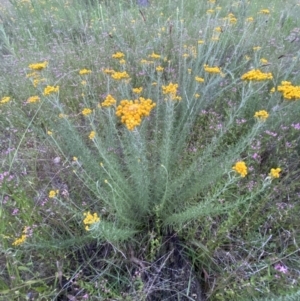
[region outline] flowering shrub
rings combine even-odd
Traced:
[[[118,1],[118,6],[106,1],[75,1],[12,1],[13,8],[6,18],[0,4],[2,27],[1,31],[0,118],[0,197],[2,201],[0,229],[2,253],[6,255],[0,264],[3,275],[2,288],[7,299],[67,299],[163,300],[205,298],[219,301],[255,299],[272,294],[276,295],[298,287],[300,271],[297,246],[299,194],[297,183],[299,174],[299,102],[287,101],[300,99],[300,87],[292,84],[299,81],[299,60],[296,55],[298,27],[292,28],[297,22],[296,4],[285,3],[281,10],[272,2],[272,16],[267,8],[260,10],[250,1],[239,1],[229,4],[225,1],[206,0],[199,6],[197,1],[152,1],[148,7],[137,11],[135,1]],[[205,286],[197,278],[204,274]],[[31,64],[33,57],[41,62]]]

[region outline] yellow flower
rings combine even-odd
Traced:
[[[116,72],[112,69],[107,68],[102,71],[107,74],[112,74]]]
[[[126,62],[126,60],[124,59],[122,59],[120,60],[119,61],[120,64],[125,64]]]
[[[132,89],[133,93],[138,94],[140,94],[143,90],[143,88],[141,87],[139,88],[134,88]]]
[[[210,9],[205,12],[209,14],[215,13],[214,12],[214,10],[212,9]]]
[[[202,40],[198,40],[198,44],[204,44],[204,41]]]
[[[196,93],[195,96],[196,99],[200,97],[200,94]]]
[[[113,98],[112,95],[108,94],[105,99],[100,106],[107,107],[111,106],[116,103],[116,99]]]
[[[237,20],[234,15],[233,13],[229,13],[228,16],[229,21],[231,24],[235,24],[237,21]]]
[[[270,14],[270,13],[269,9],[261,9],[259,13],[264,14]]]
[[[220,68],[215,66],[216,67],[211,67],[207,65],[204,65],[204,70],[209,73],[221,73],[221,72]]]
[[[284,81],[283,81],[282,80],[281,85],[280,84],[277,88],[278,91],[282,93],[284,98],[289,100],[294,99],[299,99],[300,97],[300,86],[294,86],[290,83],[292,82]]]
[[[82,83],[81,84],[84,86],[88,83],[86,82],[88,81],[84,80],[80,82]]]
[[[279,178],[280,176],[280,172],[282,171],[281,168],[272,168],[270,171],[269,176],[272,178]]]
[[[33,70],[40,71],[47,67],[48,63],[49,62],[45,61],[43,62],[30,64],[28,67]]]
[[[248,22],[253,22],[254,20],[254,18],[253,17],[249,17],[245,20]]]
[[[40,101],[40,97],[38,96],[32,96],[27,99],[27,103],[34,103]]]
[[[86,116],[92,113],[92,110],[88,108],[84,108],[81,113],[85,116]]]
[[[12,244],[13,246],[17,246],[23,244],[26,240],[27,236],[26,234],[22,234],[22,236],[14,241]]]
[[[159,59],[161,56],[159,54],[155,54],[153,51],[151,55],[148,56],[151,58],[155,59]]]
[[[219,26],[215,28],[214,31],[218,32],[222,32],[222,28]]]
[[[267,64],[268,62],[268,60],[264,58],[261,58],[260,61],[262,64]]]
[[[122,72],[115,72],[110,76],[114,79],[117,80],[128,79],[129,77],[129,76],[126,71]]]
[[[91,131],[89,135],[89,139],[93,140],[95,138],[96,132],[95,131]]]
[[[111,58],[120,59],[124,58],[125,54],[124,56],[124,53],[121,52],[117,52],[111,56],[113,57]]]
[[[121,122],[126,125],[126,126],[129,130],[133,130],[136,126],[140,125],[142,121],[142,117],[144,117],[149,116],[151,111],[156,105],[157,104],[153,103],[151,99],[146,99],[142,97],[140,97],[140,98],[133,101],[131,100],[122,100],[117,108],[116,113],[117,116],[121,118]]]
[[[265,121],[269,116],[268,112],[264,110],[259,110],[261,111],[257,111],[254,116],[254,117],[258,119],[258,120]]]
[[[257,51],[261,49],[261,47],[260,46],[256,46],[252,48],[254,49],[252,50]]]
[[[30,227],[26,226],[25,226],[22,232],[23,233],[21,237],[15,240],[12,244],[12,245],[16,246],[20,245],[24,243],[28,235],[27,235],[30,229]]]
[[[83,75],[90,74],[92,71],[88,69],[83,68],[85,69],[81,69],[79,72],[80,75]]]
[[[172,83],[168,83],[170,84],[166,86],[162,86],[163,94],[169,94],[172,101],[173,100],[177,100],[176,97],[177,97],[176,93],[177,95],[178,84],[174,84],[171,82]]]
[[[252,80],[256,81],[260,81],[264,80],[273,79],[272,73],[264,73],[262,72],[258,69],[254,69],[247,72],[243,75],[242,75],[241,79],[243,80],[247,80],[252,81]]]
[[[46,86],[44,89],[44,94],[45,96],[50,94],[53,93],[58,92],[59,90],[59,86]]]
[[[47,134],[50,136],[54,135],[53,134],[53,132],[49,130],[48,129]]]
[[[78,158],[74,156],[73,156],[72,160],[74,161],[78,161]]]
[[[3,97],[0,102],[0,104],[3,104],[9,102],[11,98],[7,96],[5,97]]]
[[[83,222],[85,226],[85,230],[88,231],[90,230],[89,225],[91,225],[100,221],[100,218],[99,218],[97,213],[91,214],[89,210],[87,213],[83,213],[83,214],[85,217],[83,221]]]
[[[59,191],[60,190],[51,190],[49,193],[48,197],[51,198],[55,198],[57,195]]]
[[[35,78],[39,77],[39,74],[36,72],[32,72],[28,74],[27,73],[26,78],[30,78],[31,77]]]
[[[246,176],[248,172],[247,171],[247,167],[244,161],[238,161],[234,166],[232,169],[241,175],[241,177],[245,177]]]
[[[159,66],[157,66],[156,69],[157,72],[161,72],[165,69],[163,67]]]
[[[196,76],[195,79],[196,81],[201,83],[204,82],[204,79],[200,77]]]

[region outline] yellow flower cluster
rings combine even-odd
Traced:
[[[92,113],[92,110],[88,108],[84,108],[81,113],[85,116],[86,116]]]
[[[97,213],[91,214],[89,210],[87,213],[83,213],[83,214],[85,217],[83,221],[83,222],[85,226],[85,230],[88,231],[90,230],[89,225],[91,225],[95,223],[100,221],[100,218],[99,218]]]
[[[117,52],[111,56],[113,57],[111,58],[120,59],[124,58],[125,55],[121,52]]]
[[[128,79],[129,77],[128,73],[125,71],[121,72],[116,72],[112,73],[111,77],[116,80]]]
[[[102,71],[107,74],[112,74],[116,72],[112,69],[107,68]]]
[[[33,79],[33,86],[36,88],[40,82],[44,82],[47,80],[44,78],[37,77]]]
[[[44,89],[44,95],[47,96],[45,95],[50,95],[52,93],[58,92],[59,90],[59,86],[46,86]]]
[[[285,81],[282,81],[280,86],[277,87],[277,90],[280,92],[282,92],[284,98],[287,99],[291,100],[292,99],[299,99],[300,97],[300,86],[294,86],[290,83],[292,82]]]
[[[174,84],[171,82],[170,84],[166,86],[162,86],[163,94],[169,94],[172,101],[173,100],[181,100],[181,97],[176,95],[177,94],[178,84]]]
[[[40,101],[40,97],[38,96],[32,96],[27,99],[27,103],[34,103]]]
[[[261,58],[260,61],[262,64],[268,64],[268,60],[264,58]]]
[[[261,111],[257,111],[254,116],[254,117],[258,119],[258,120],[265,121],[269,116],[268,112],[264,110],[259,110]]]
[[[23,244],[25,242],[28,235],[27,236],[28,232],[28,228],[29,229],[31,228],[26,226],[22,232],[23,233],[20,238],[17,238],[12,244],[13,246],[17,246]]]
[[[132,89],[133,93],[138,94],[140,94],[143,90],[143,88],[141,87],[137,88],[134,88]]]
[[[155,59],[159,59],[161,56],[157,54],[156,55],[153,51],[151,55],[148,56],[151,58]]]
[[[270,14],[270,13],[269,9],[261,9],[259,13],[264,14]]]
[[[253,51],[257,51],[261,49],[261,47],[259,46],[255,46],[254,48],[253,46]]]
[[[204,79],[200,77],[196,76],[195,79],[196,81],[201,83],[204,82]]]
[[[132,130],[141,123],[143,117],[149,116],[149,115],[151,111],[156,105],[157,104],[153,103],[151,99],[146,99],[142,97],[140,97],[140,98],[133,101],[131,100],[122,100],[117,108],[116,115],[121,118],[121,122],[124,123],[129,130]]]
[[[11,98],[7,96],[5,97],[4,97],[0,100],[0,104],[3,104],[9,102]]]
[[[48,197],[50,198],[54,198],[58,195],[59,191],[60,190],[51,190],[49,193]]]
[[[228,15],[228,19],[230,23],[230,24],[234,24],[237,23],[237,20],[233,13],[229,13]]]
[[[35,70],[34,72],[32,72],[26,75],[26,78],[32,78],[30,77],[35,78],[39,77],[39,75]]]
[[[247,167],[244,161],[238,161],[234,166],[232,169],[241,175],[241,177],[245,177],[246,176],[248,172],[247,171]]]
[[[22,234],[22,236],[14,241],[12,244],[13,246],[17,246],[23,244],[25,241],[27,237],[27,236],[26,234]]]
[[[161,66],[157,66],[156,69],[157,72],[161,72],[165,69]]]
[[[96,134],[96,132],[95,131],[91,131],[89,135],[89,139],[93,140],[95,138]]]
[[[215,66],[216,67],[211,67],[205,64],[204,66],[204,70],[209,73],[221,73],[221,72],[220,68]]]
[[[281,168],[272,168],[270,171],[269,176],[272,178],[279,178],[280,176]]]
[[[99,107],[107,107],[111,106],[116,103],[116,99],[111,96],[113,95],[108,94],[104,101],[102,103]]]
[[[86,75],[91,73],[92,71],[88,69],[84,69],[86,68],[82,69],[79,71],[80,76],[81,75]]]
[[[241,79],[243,80],[256,81],[260,81],[264,80],[273,79],[272,73],[264,73],[262,72],[258,69],[254,69],[247,72],[243,75],[242,75]]]
[[[45,61],[43,62],[30,64],[28,67],[32,70],[35,70],[40,71],[47,67],[48,63],[49,62]]]

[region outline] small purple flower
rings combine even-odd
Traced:
[[[252,155],[252,157],[253,159],[259,162],[260,162],[261,158],[259,154],[255,153]]]
[[[282,273],[286,274],[288,272],[288,268],[284,265],[280,263],[277,263],[274,267],[274,269]]]
[[[271,136],[276,137],[278,134],[274,132],[267,130],[266,129],[265,133]]]
[[[298,124],[293,124],[291,125],[294,129],[299,130],[300,130],[300,123],[296,123]]]
[[[17,215],[19,211],[19,209],[17,208],[15,208],[12,213],[12,215]]]

